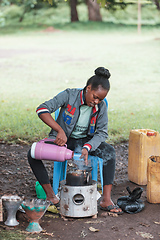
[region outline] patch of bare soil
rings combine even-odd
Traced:
[[[55,32],[59,32],[61,30],[56,29],[51,26],[42,31],[44,32],[51,33]]]
[[[145,204],[144,210],[136,214],[129,214],[125,213],[119,216],[115,215],[108,215],[106,211],[98,210],[98,216],[95,220],[91,217],[83,218],[63,218],[58,214],[54,214],[47,211],[40,221],[40,223],[44,231],[38,234],[30,236],[34,239],[39,239],[39,238],[48,240],[55,239],[53,240],[60,239],[66,240],[75,239],[83,239],[90,240],[94,239],[121,240],[132,240],[153,239],[157,240],[160,239],[160,204],[149,204],[146,199],[146,186],[143,186],[144,190],[141,197]],[[0,164],[1,168],[0,179],[0,196],[7,194],[14,194],[23,195],[26,197],[36,197],[35,186],[36,179],[30,169],[27,159],[27,153],[30,147],[26,145],[12,145],[0,144]],[[128,161],[128,143],[124,143],[115,146],[117,157],[116,171],[115,180],[112,192],[112,198],[115,203],[120,196],[127,196],[128,194],[126,188],[128,185],[132,191],[137,185],[128,181],[127,169]],[[25,213],[18,211],[17,214],[17,219],[20,223],[15,229],[24,231],[28,225],[28,221]],[[46,161],[45,164],[48,170],[50,176],[52,179],[53,164]],[[2,221],[0,227],[7,230],[10,227],[6,227]],[[4,214],[4,218],[6,218],[6,211]]]

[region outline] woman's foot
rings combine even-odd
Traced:
[[[113,203],[112,201],[104,201],[103,199],[100,203],[100,209],[106,211],[113,213],[120,214],[124,213],[123,212],[121,208]]]
[[[47,197],[46,200],[50,201],[51,205],[56,205],[54,206],[58,205],[59,201],[59,199],[55,196],[51,196],[53,197]]]
[[[43,184],[42,186],[45,192],[47,197],[46,200],[51,201],[49,202],[53,205],[54,204],[55,205],[59,203],[59,199],[58,199],[53,191],[53,189],[51,185],[52,184]]]
[[[100,205],[100,208],[101,210],[106,211],[112,213],[119,214],[117,215],[123,214],[123,212],[121,208],[120,209],[118,205],[108,205],[110,206],[102,207]]]

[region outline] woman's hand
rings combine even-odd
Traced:
[[[61,127],[52,117],[50,113],[44,113],[39,116],[39,118],[46,124],[57,132],[57,136],[55,141],[54,142],[58,145],[60,146],[64,146],[66,144],[67,140],[66,134],[65,133]]]
[[[64,146],[66,144],[67,140],[67,138],[65,133],[62,129],[57,133],[56,140],[54,141],[57,145],[61,146]]]
[[[88,153],[87,149],[83,148],[82,150],[82,154],[81,154],[80,158],[83,158],[85,162],[86,167],[88,164]]]

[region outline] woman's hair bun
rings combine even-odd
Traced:
[[[107,69],[103,67],[99,67],[95,70],[95,74],[99,76],[102,76],[108,79],[109,79],[111,75],[108,69]]]

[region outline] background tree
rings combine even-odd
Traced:
[[[155,4],[158,10],[160,11],[160,0],[153,0],[153,1]]]
[[[71,22],[74,22],[79,21],[78,13],[77,8],[77,0],[70,0],[69,2],[70,6],[71,18]]]
[[[88,9],[88,20],[91,21],[102,21],[102,17],[100,11],[100,7],[98,3],[97,2],[97,1],[90,0],[86,0],[86,2]]]
[[[75,22],[79,21],[79,18],[77,8],[78,4],[85,3],[87,7],[88,11],[88,20],[91,21],[102,21],[101,10],[100,12],[101,7],[102,7],[108,11],[116,11],[119,9],[125,9],[126,6],[130,4],[137,4],[137,2],[132,2],[134,1],[130,0],[126,2],[126,0],[118,0],[120,1],[114,0],[62,0],[67,2],[66,4],[69,4],[70,8],[70,18],[71,22]],[[0,4],[7,5],[11,5],[13,4],[21,6],[23,9],[22,13],[19,19],[20,22],[23,21],[25,14],[28,12],[34,11],[34,15],[36,15],[36,10],[42,8],[46,6],[48,7],[48,2],[50,5],[50,7],[58,7],[58,2],[59,4],[61,0],[5,0],[0,0]],[[152,0],[152,1],[156,6],[159,11],[160,9],[160,0]]]

